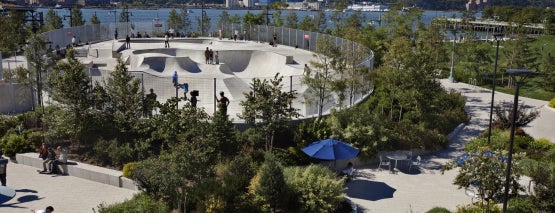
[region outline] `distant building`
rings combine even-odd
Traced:
[[[466,4],[466,9],[469,10],[481,10],[488,6],[488,0],[469,0]]]

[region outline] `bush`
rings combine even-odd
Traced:
[[[124,177],[129,178],[130,178],[132,174],[136,167],[137,163],[135,162],[132,162],[125,164],[123,168],[123,172],[122,172]]]
[[[6,116],[0,115],[0,137],[2,137],[11,129],[16,128],[18,121],[17,123],[17,119],[11,116]]]
[[[555,96],[554,98],[550,100],[549,105],[549,107],[554,108],[555,108]]]
[[[522,198],[514,198],[508,201],[507,212],[510,213],[525,213],[534,212],[534,204],[532,199]]]
[[[98,205],[98,213],[141,213],[145,212],[154,213],[166,213],[170,212],[168,206],[163,202],[155,200],[144,193],[140,193],[133,196],[132,200],[127,200],[121,203],[109,205],[106,205],[105,203]]]
[[[5,156],[12,157],[13,157],[18,153],[22,153],[29,152],[33,151],[33,149],[29,142],[24,139],[21,135],[13,134],[10,135],[0,140],[0,147],[3,151]]]
[[[502,211],[500,207],[492,202],[489,204],[489,208],[487,205],[480,205],[482,204],[476,205],[472,205],[472,204],[464,206],[457,206],[457,208],[456,213],[485,213],[483,212],[490,213],[501,213]]]
[[[133,155],[134,151],[128,143],[120,144],[117,139],[114,139],[109,141],[102,139],[100,139],[93,148],[94,154],[94,158],[100,162],[105,165],[121,165],[125,163],[133,160]]]
[[[332,212],[338,208],[340,203],[344,200],[344,194],[345,189],[343,186],[344,178],[338,179],[335,173],[328,168],[316,165],[311,165],[307,167],[288,167],[284,169],[284,176],[291,195],[290,196],[293,201],[288,203],[296,203],[301,213],[302,212]]]
[[[452,212],[447,209],[443,207],[435,207],[431,209],[426,212],[427,213],[450,213]]]

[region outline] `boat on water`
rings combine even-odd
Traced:
[[[61,9],[64,7],[62,5],[58,4],[57,4],[53,7],[56,9]]]
[[[389,6],[379,4],[375,4],[364,2],[361,4],[355,4],[348,6],[347,11],[352,11],[371,12],[385,12],[389,11]]]

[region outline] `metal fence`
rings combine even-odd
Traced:
[[[222,39],[232,39],[235,34],[239,39],[259,42],[263,43],[272,42],[276,34],[278,44],[314,51],[318,49],[318,39],[325,35],[338,46],[343,49],[354,48],[360,48],[358,44],[345,39],[324,34],[288,28],[259,25],[239,25],[227,26],[221,33]],[[125,23],[92,25],[54,30],[44,33],[53,46],[65,47],[70,44],[74,35],[80,44],[101,42],[114,39],[116,30],[119,38],[123,38],[126,34],[150,32],[150,35],[156,28],[149,22],[144,23]],[[239,102],[244,99],[244,94],[250,91],[251,78],[228,78],[222,79],[197,77],[193,78],[179,77],[179,83],[188,83],[189,91],[196,90],[200,91],[197,106],[205,108],[208,113],[215,111],[217,92],[224,91],[233,102],[228,109],[228,113],[233,117],[242,110]],[[169,98],[177,96],[184,97],[184,90],[177,90],[173,85],[171,77],[164,77],[138,70],[129,70],[133,75],[140,79],[142,87],[146,94],[152,88],[158,96],[157,100],[163,102]],[[300,109],[300,113],[306,117],[312,117],[318,114],[318,104],[309,101],[310,94],[305,92],[298,95],[298,99],[291,103],[293,107]],[[295,76],[284,76],[284,84],[283,91],[304,91],[307,87],[301,84],[302,75]],[[89,72],[92,82],[102,81],[109,77],[110,69],[89,68]],[[351,104],[346,101],[340,104],[336,95],[324,104],[324,114],[334,107],[347,107]],[[361,46],[367,55],[359,65],[372,69],[374,56],[372,51]],[[354,103],[361,101],[372,92],[373,86],[369,84],[354,96]],[[210,33],[211,37],[220,37],[220,31]]]

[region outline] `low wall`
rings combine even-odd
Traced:
[[[130,179],[123,177],[121,171],[114,170],[92,165],[73,161],[68,161],[66,174],[72,176],[88,180],[106,184],[122,188],[133,190],[138,190],[137,185]],[[21,154],[17,154],[16,157],[17,163],[30,166],[41,169],[43,170],[42,159],[38,158],[38,153],[23,153]]]

